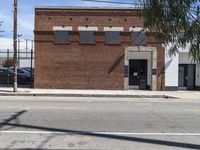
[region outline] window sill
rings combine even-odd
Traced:
[[[72,43],[55,43],[55,42],[52,44],[57,45],[70,45]]]
[[[79,43],[79,45],[96,45],[98,43]]]

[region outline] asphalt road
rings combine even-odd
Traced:
[[[24,149],[28,148],[37,149],[138,149],[154,150],[157,149],[200,149],[200,100],[160,99],[144,99],[122,98],[81,98],[35,97],[0,97],[0,148],[5,149]]]

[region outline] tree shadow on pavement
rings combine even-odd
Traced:
[[[83,131],[71,130],[61,129],[45,127],[35,126],[31,125],[17,124],[7,123],[8,126],[20,127],[22,128],[37,129],[46,131],[59,132],[65,133],[68,134],[74,134],[78,135],[91,136],[103,138],[113,139],[118,140],[122,140],[136,142],[152,144],[162,145],[167,146],[171,146],[183,148],[198,149],[200,149],[200,145],[185,143],[176,142],[170,141],[159,140],[143,138],[133,137],[124,136],[108,134],[95,133],[91,132]]]
[[[6,127],[6,124],[12,121],[14,121],[18,124],[20,124],[19,117],[20,116],[27,112],[27,110],[23,110],[23,111],[18,112],[13,115],[11,115],[11,117],[7,119],[3,120],[3,122],[0,122],[0,129],[2,129],[5,125]],[[15,128],[14,126],[6,129],[3,130],[7,130]]]
[[[95,137],[111,139],[118,140],[122,140],[126,141],[142,143],[159,145],[175,147],[193,149],[200,149],[200,145],[194,144],[177,142],[162,140],[150,139],[146,138],[134,137],[125,136],[109,134],[98,133],[86,131],[72,130],[63,129],[47,127],[38,126],[34,125],[30,125],[14,123],[9,123],[14,119],[15,119],[26,112],[27,111],[23,111],[19,112],[8,119],[4,122],[0,124],[0,130],[2,126],[9,126],[17,128],[22,128],[35,129],[45,131],[57,132],[68,135],[78,135],[91,136]],[[44,144],[46,144],[48,141],[49,140],[45,141],[44,142],[41,146]],[[50,139],[52,138],[51,136]]]

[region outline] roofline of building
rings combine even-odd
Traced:
[[[124,11],[131,10],[139,10],[139,8],[131,7],[81,7],[65,6],[39,6],[34,8],[37,10],[45,10],[43,9],[48,10],[126,10]]]

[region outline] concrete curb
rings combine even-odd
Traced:
[[[170,98],[177,99],[177,97],[174,97],[166,95],[130,95],[114,94],[66,94],[62,93],[58,94],[59,93],[50,93],[52,94],[48,93],[23,93],[19,92],[21,93],[0,93],[0,96],[22,96],[39,97],[100,97],[117,98],[167,98],[165,99]]]

